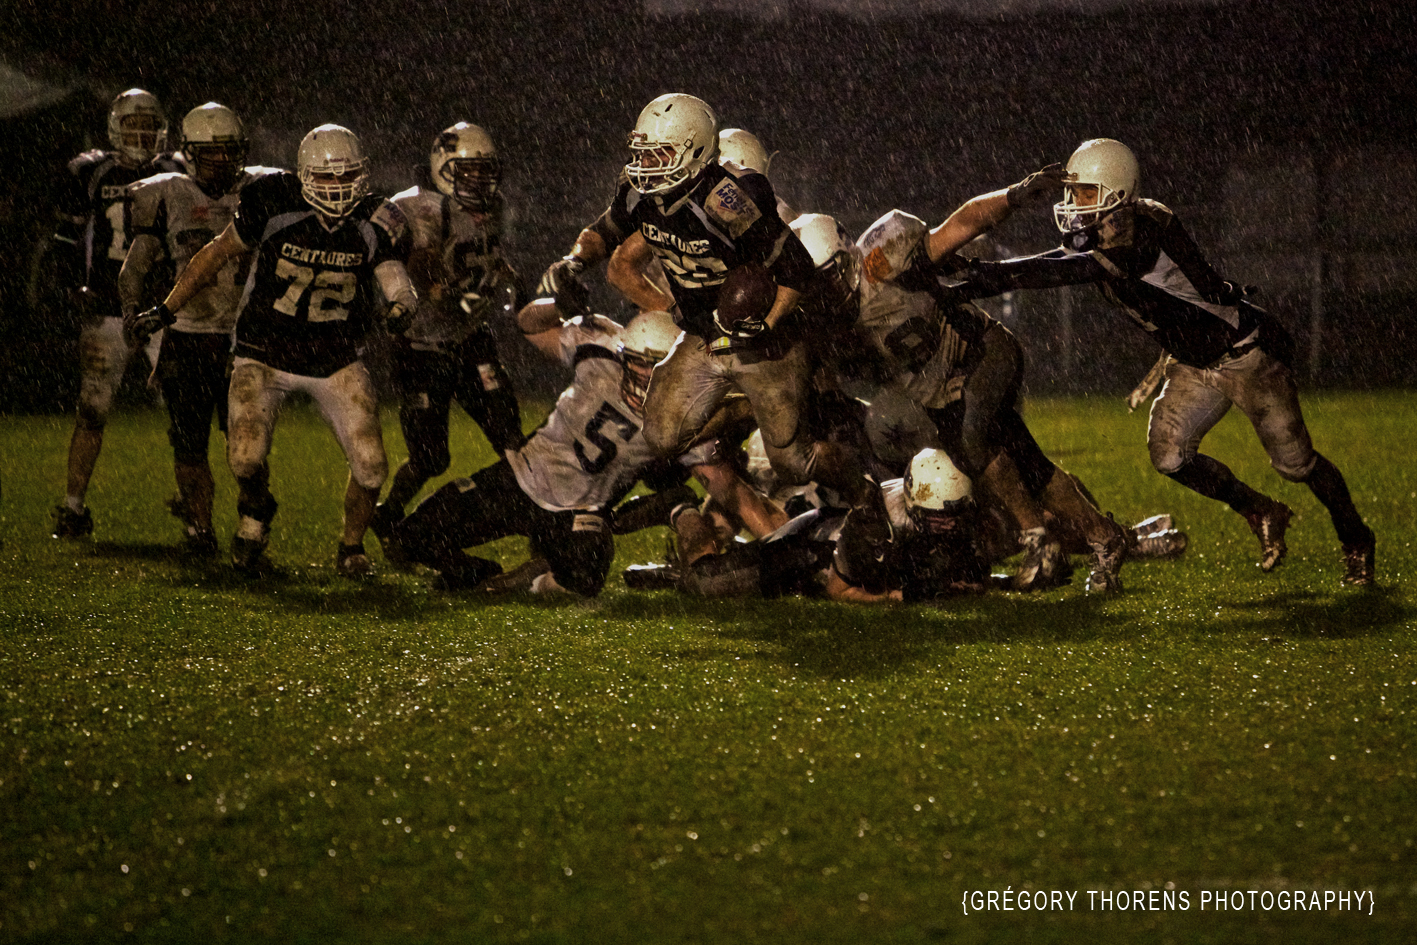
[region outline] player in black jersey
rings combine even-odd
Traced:
[[[240,570],[256,570],[266,546],[277,504],[270,490],[266,463],[276,417],[290,392],[308,392],[341,444],[350,469],[336,569],[343,576],[363,576],[372,570],[362,545],[387,469],[374,387],[358,348],[375,315],[370,277],[376,278],[389,304],[388,318],[397,319],[416,305],[416,294],[394,248],[404,228],[402,214],[388,200],[368,194],[369,166],[358,138],[340,125],[321,125],[305,136],[298,151],[296,174],[284,172],[260,178],[243,189],[232,224],[195,255],[164,302],[136,319],[136,330],[174,322],[175,314],[233,258],[249,251],[255,256],[236,324],[234,364],[229,391],[228,461],[239,486],[237,531],[232,543],[232,564]]]
[[[1314,449],[1300,409],[1294,375],[1288,363],[1293,342],[1278,321],[1246,299],[1244,290],[1216,274],[1172,211],[1158,202],[1139,198],[1140,170],[1134,154],[1122,143],[1111,139],[1095,139],[1082,144],[1069,159],[1066,198],[1055,206],[1056,221],[1066,238],[1063,247],[1041,255],[1001,262],[974,261],[966,291],[978,297],[1017,288],[1043,288],[1092,282],[1169,353],[1163,391],[1153,404],[1147,436],[1151,459],[1157,471],[1203,495],[1224,502],[1244,517],[1260,543],[1260,567],[1267,572],[1280,564],[1287,553],[1285,534],[1292,510],[1240,481],[1226,465],[1198,451],[1202,438],[1234,404],[1250,419],[1275,471],[1285,479],[1306,484],[1329,511],[1345,557],[1344,584],[1371,585],[1375,577],[1375,537],[1354,506],[1345,479],[1334,464]]]
[[[134,348],[123,335],[117,280],[132,237],[128,185],[155,173],[184,170],[181,163],[163,154],[168,123],[159,101],[151,93],[134,88],[117,95],[109,111],[108,134],[113,151],[86,151],[69,163],[57,194],[54,246],[61,287],[80,316],[80,383],[76,422],[68,452],[66,497],[54,510],[54,538],[79,538],[93,533],[93,521],[84,499],[102,447],[105,425]]]
[[[671,299],[644,277],[625,294],[641,311],[672,310],[685,333],[671,355],[656,368],[646,408],[645,437],[662,457],[677,456],[697,440],[726,395],[735,387],[747,396],[765,439],[771,461],[789,481],[821,480],[856,498],[868,486],[848,457],[827,444],[811,440],[801,417],[810,384],[810,367],[805,347],[793,336],[788,319],[812,275],[811,259],[779,215],[772,186],[764,175],[745,167],[717,163],[718,121],[710,106],[693,96],[674,93],[655,98],[642,112],[630,137],[631,162],[608,210],[580,234],[570,254],[548,268],[539,288],[546,295],[576,294],[576,278],[585,267],[607,258],[619,245],[637,234],[644,251],[657,257],[670,284]],[[766,268],[777,288],[768,311],[734,321],[719,311],[720,289],[731,270],[753,262]],[[630,260],[632,271],[641,272],[638,260]]]

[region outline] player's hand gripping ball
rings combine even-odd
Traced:
[[[715,319],[720,330],[729,335],[746,340],[759,337],[768,329],[766,318],[775,301],[778,288],[770,273],[758,263],[747,263],[730,270],[720,289]]]

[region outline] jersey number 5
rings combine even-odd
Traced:
[[[348,304],[354,300],[357,290],[357,279],[355,273],[326,270],[316,271],[308,267],[297,265],[282,257],[277,262],[275,271],[277,278],[291,282],[286,291],[272,306],[277,312],[293,317],[299,317],[304,306],[308,322],[345,321],[349,316]]]
[[[600,449],[598,455],[593,458],[589,457],[579,439],[573,445],[579,464],[587,474],[595,475],[604,470],[614,459],[619,451],[616,443],[605,436],[601,431],[608,422],[623,441],[633,436],[639,428],[636,422],[625,416],[608,402],[604,402],[585,428],[584,438]]]

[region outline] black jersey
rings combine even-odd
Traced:
[[[255,248],[255,261],[248,275],[236,326],[236,354],[291,373],[325,378],[358,359],[358,346],[372,322],[372,277],[375,266],[395,258],[394,245],[402,234],[403,217],[395,206],[381,197],[368,196],[330,230],[302,195],[299,178],[287,171],[254,180],[242,190],[234,221],[236,232],[247,246]]]
[[[1235,347],[1259,340],[1260,312],[1240,303],[1237,291],[1210,266],[1173,212],[1159,202],[1144,199],[1110,214],[1104,221],[1069,235],[1061,248],[1041,255],[997,262],[973,261],[966,291],[977,297],[1018,288],[1044,288],[1094,282],[1110,302],[1119,305],[1171,355],[1182,363],[1199,367],[1209,366]]]
[[[185,171],[185,166],[171,155],[161,155],[136,168],[120,163],[117,153],[94,150],[85,152],[70,161],[60,182],[56,196],[56,242],[72,247],[70,271],[65,279],[74,283],[69,289],[84,285],[100,299],[114,301],[113,315],[117,315],[118,277],[132,237],[131,207],[127,188],[132,183],[158,173]]]
[[[778,285],[805,292],[814,270],[810,255],[779,215],[773,189],[765,176],[746,169],[715,164],[707,166],[687,192],[666,203],[664,196],[644,196],[623,180],[611,205],[592,227],[612,249],[637,230],[653,249],[669,279],[683,329],[706,338],[718,336],[713,319],[720,287],[729,270],[748,262],[758,262],[770,271]]]

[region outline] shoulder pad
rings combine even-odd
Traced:
[[[766,184],[766,177],[747,170],[741,178],[726,172],[721,180],[711,186],[704,200],[704,211],[720,224],[735,238],[739,237],[764,215],[754,195],[754,177]]]
[[[178,172],[169,171],[155,174],[136,181],[127,187],[131,195],[153,187],[162,187],[175,180],[190,180],[186,174]]]
[[[1135,202],[1136,214],[1164,223],[1175,218],[1175,213],[1159,201],[1143,198]]]
[[[369,221],[381,227],[388,232],[391,239],[397,240],[407,224],[407,219],[403,211],[390,200],[383,198],[378,198],[378,203],[372,206],[372,210],[366,211]]]
[[[424,192],[417,184],[393,195],[390,200],[396,203],[401,203],[416,199],[421,196]]]
[[[856,242],[862,253],[865,275],[873,282],[890,281],[907,269],[915,248],[927,235],[928,227],[922,219],[898,209],[888,212],[873,223]]]
[[[84,173],[85,169],[94,167],[108,160],[116,160],[115,156],[108,152],[96,149],[83,152],[71,160],[68,165],[68,170],[76,175]]]

